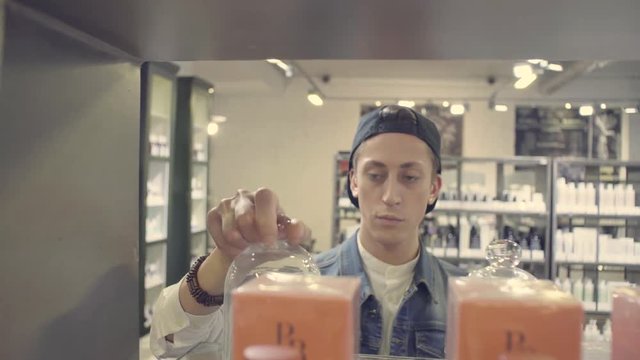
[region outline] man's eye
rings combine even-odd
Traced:
[[[416,176],[411,176],[407,175],[406,177],[405,175],[405,180],[409,182],[414,182],[418,180],[420,178]]]
[[[369,173],[368,176],[369,180],[374,181],[378,181],[382,179],[383,175],[374,173]]]

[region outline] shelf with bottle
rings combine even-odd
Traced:
[[[435,215],[431,220],[424,223],[422,233],[426,241],[426,246],[435,256],[460,261],[484,260],[486,256],[485,250],[491,241],[498,238],[509,239],[519,244],[522,250],[520,261],[524,263],[540,263],[544,264],[546,259],[544,249],[545,244],[543,232],[539,232],[540,228],[533,225],[518,225],[517,229],[508,225],[504,225],[500,236],[497,229],[498,223],[489,216],[463,216],[459,217],[440,215]]]
[[[144,286],[147,291],[154,288],[163,286],[166,282],[166,275],[165,271],[166,261],[166,246],[160,247],[147,247],[146,252],[146,256],[144,270]]]
[[[602,279],[596,285],[590,277],[581,278],[557,277],[554,281],[557,287],[565,292],[573,295],[577,300],[581,301],[586,312],[593,314],[609,314],[611,310],[612,298],[613,290],[619,287],[630,286],[631,283],[624,281],[609,281]]]
[[[167,238],[167,233],[166,228],[164,224],[164,208],[150,208],[147,212],[145,226],[145,235],[147,243],[163,240]],[[158,209],[163,209],[159,212]]]
[[[614,237],[609,234],[599,232],[599,228],[578,227],[574,227],[572,231],[566,230],[557,230],[555,238],[555,252],[554,256],[557,263],[571,263],[605,265],[640,265],[640,242],[635,242],[632,237]]]
[[[444,191],[440,193],[439,199],[436,207],[434,211],[439,212],[447,212],[482,213],[542,216],[547,216],[546,206],[543,195],[532,191],[530,186],[524,185],[521,190],[517,191],[513,190],[505,190],[499,198],[483,193],[478,192],[472,193],[463,193],[460,200],[456,192]]]
[[[191,233],[203,231],[206,227],[206,222],[207,210],[205,201],[192,201],[191,206],[191,212],[190,223]]]
[[[206,200],[206,178],[204,179],[200,176],[192,176],[191,181],[191,200]]]
[[[192,152],[192,156],[191,158],[193,162],[199,162],[204,164],[207,163],[207,155],[206,148],[207,146],[205,142],[195,142],[193,143]]]
[[[148,152],[151,160],[168,160],[170,156],[170,147],[167,136],[163,134],[149,134],[149,148]]]
[[[623,184],[583,182],[578,181],[574,182],[570,182],[565,177],[556,179],[557,201],[556,211],[559,216],[574,216],[615,218],[640,217],[640,207],[636,206],[635,199],[636,194],[632,184]]]

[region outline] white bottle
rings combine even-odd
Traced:
[[[587,203],[587,195],[586,184],[583,182],[579,182],[577,183],[576,192],[576,203],[579,208],[581,213]]]
[[[584,296],[583,300],[588,303],[592,303],[594,301],[593,296],[594,287],[593,282],[590,278],[586,278],[585,282],[584,291]]]
[[[166,157],[170,156],[169,155],[169,151],[168,147],[167,138],[165,135],[158,135],[159,151],[159,156]]]
[[[581,301],[583,301],[584,295],[584,288],[583,283],[581,279],[577,279],[573,284],[573,294],[575,298]]]
[[[566,260],[565,249],[564,236],[562,230],[558,229],[557,231],[556,229],[556,235],[555,250],[555,254],[556,260],[560,261],[564,261]]]
[[[470,231],[471,229],[469,221],[465,215],[460,218],[460,225],[459,236],[460,238],[459,243],[460,251],[461,255],[467,255],[469,251],[470,243]]]
[[[570,213],[575,213],[576,211],[577,197],[577,191],[576,187],[574,183],[568,183],[567,186],[567,200],[566,198],[567,203],[566,204],[567,208]]]
[[[625,188],[625,204],[627,208],[635,208],[635,192],[632,184],[627,184]]]
[[[603,336],[605,341],[609,342],[611,341],[612,333],[611,324],[611,320],[609,319],[608,318],[604,326],[603,327]]]
[[[606,213],[610,214],[614,214],[615,212],[615,192],[614,185],[612,184],[606,184],[605,193],[606,200],[607,206]]]
[[[559,213],[563,213],[566,212],[566,205],[568,200],[567,195],[567,186],[565,178],[558,178],[556,184],[558,196],[557,197],[557,203],[556,205]]]
[[[565,252],[567,255],[567,259],[571,261],[575,258],[574,249],[574,240],[573,233],[571,232],[565,232],[564,235],[564,248]]]
[[[625,209],[626,204],[625,199],[625,185],[623,184],[616,184],[614,188],[615,190],[615,200],[616,214],[623,214],[626,212]]]
[[[608,289],[606,281],[602,279],[602,280],[599,281],[598,286],[598,306],[605,305],[605,307],[608,303]]]
[[[595,214],[597,212],[596,203],[596,194],[595,187],[593,183],[588,183],[587,186],[587,212],[591,214]]]
[[[569,278],[565,278],[564,282],[563,283],[562,290],[567,293],[571,294],[572,292],[572,284]]]
[[[159,156],[159,152],[158,137],[154,134],[150,134],[149,139],[150,148],[150,152],[152,156]]]

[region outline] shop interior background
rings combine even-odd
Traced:
[[[242,187],[271,186],[280,194],[286,211],[307,221],[318,240],[317,250],[329,247],[333,159],[337,151],[348,149],[361,107],[376,101],[416,100],[416,103],[439,103],[442,100],[466,102],[461,145],[462,156],[505,156],[515,154],[516,105],[563,106],[573,96],[594,105],[639,99],[637,64],[629,60],[640,59],[637,19],[640,4],[558,1],[553,8],[530,2],[451,1],[439,4],[408,0],[403,7],[384,1],[341,2],[284,1],[277,3],[166,1],[117,2],[59,0],[45,3],[31,0],[1,1],[0,239],[1,239],[3,345],[0,358],[47,359],[94,358],[139,358],[139,220],[140,66],[145,61],[176,61],[182,74],[201,76],[216,85],[213,112],[227,117],[212,141],[211,203]],[[506,112],[496,112],[487,105],[491,92],[487,77],[496,76],[496,85],[513,76],[513,62],[542,57],[555,62],[563,59],[585,60],[584,65],[609,59],[613,61],[597,71],[586,72],[550,97],[523,92],[522,98],[502,91],[497,98],[509,106]],[[306,78],[296,76],[288,81],[264,59],[379,59],[378,65],[352,60],[339,65],[326,60],[298,60],[327,96],[323,107],[315,107],[306,100],[310,89]],[[640,133],[637,115],[621,116],[620,159],[636,160],[640,150],[634,136]],[[445,60],[431,69],[421,68],[422,60],[400,65],[393,59]],[[190,62],[192,60],[230,60],[223,63]],[[324,74],[332,78],[326,85],[322,81]],[[511,59],[486,62],[479,59]],[[440,78],[426,83],[421,78]]]

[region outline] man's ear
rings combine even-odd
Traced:
[[[350,182],[349,182],[352,195],[356,198],[358,197],[358,186],[356,173],[355,169],[352,168],[349,172],[349,178]]]
[[[432,182],[430,191],[429,200],[429,204],[433,204],[438,198],[440,190],[442,186],[442,180],[440,175],[436,175],[433,182]]]

